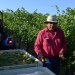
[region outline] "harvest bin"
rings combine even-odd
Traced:
[[[37,63],[30,64],[18,65],[5,66],[0,67],[0,70],[8,70],[13,69],[24,68],[33,67],[42,66],[42,62],[30,54],[26,51],[22,49],[12,49],[14,50],[10,49],[12,50],[0,50],[0,52],[19,52],[23,53],[28,54],[28,56],[36,61]]]
[[[31,67],[29,68],[24,68],[18,69],[6,70],[0,71],[0,75],[56,75],[54,73],[45,67]]]

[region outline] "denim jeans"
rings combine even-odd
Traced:
[[[60,66],[60,58],[58,57],[54,57],[56,58],[44,58],[49,60],[49,62],[44,61],[46,62],[43,63],[43,67],[46,67],[50,70],[57,75],[59,74]]]

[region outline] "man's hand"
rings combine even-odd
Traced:
[[[59,53],[59,57],[63,59],[61,60],[67,59],[65,58],[63,53]]]
[[[41,60],[43,60],[41,59],[45,57],[41,54],[38,54],[38,59]]]

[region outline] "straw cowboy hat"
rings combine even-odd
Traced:
[[[46,23],[51,22],[55,23],[59,23],[58,22],[56,18],[56,15],[51,15],[47,17],[47,21],[43,22]]]

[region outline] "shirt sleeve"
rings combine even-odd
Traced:
[[[42,48],[43,44],[42,46],[43,42],[42,36],[39,32],[38,35],[34,44],[34,51],[35,51],[37,55],[41,53],[42,55]]]
[[[62,46],[60,52],[64,52],[63,53],[67,50],[67,43],[63,30],[62,32]]]

